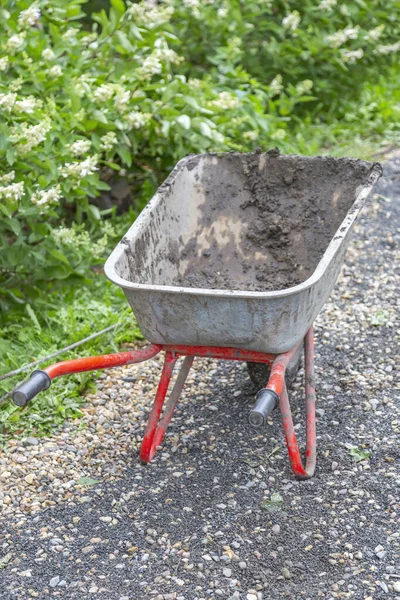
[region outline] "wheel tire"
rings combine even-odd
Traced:
[[[271,369],[270,364],[251,362],[247,362],[247,367],[250,378],[254,385],[259,388],[265,387],[268,382]],[[301,363],[302,353],[303,348],[301,344],[298,350],[289,364],[285,374],[285,378],[287,386],[290,387],[295,379]]]

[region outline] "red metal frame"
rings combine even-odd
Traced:
[[[313,329],[311,327],[304,340],[305,356],[306,425],[306,464],[304,468],[297,442],[285,380],[285,372],[298,347],[286,353],[279,355],[257,352],[243,349],[219,347],[175,345],[152,345],[140,350],[59,362],[44,369],[51,379],[68,374],[113,367],[142,362],[155,356],[161,351],[165,351],[164,364],[156,395],[146,428],[140,451],[140,460],[146,464],[151,461],[163,439],[192,364],[195,357],[209,357],[223,359],[267,363],[271,365],[271,372],[266,388],[275,392],[281,398],[279,402],[289,457],[294,475],[300,479],[307,479],[313,476],[316,463],[316,437],[314,355]],[[181,356],[185,357],[181,368],[168,400],[164,406],[169,385],[177,359]]]

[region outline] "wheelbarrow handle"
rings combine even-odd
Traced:
[[[51,384],[51,378],[44,370],[35,370],[31,375],[29,380],[23,383],[17,388],[14,391],[12,395],[13,402],[18,406],[24,406],[40,392],[49,388]]]
[[[95,356],[58,362],[45,368],[45,370],[35,370],[32,374],[29,380],[17,387],[12,394],[13,402],[17,405],[23,407],[40,392],[49,388],[53,379],[65,375],[96,370],[106,368],[116,367],[130,364],[139,363],[154,357],[163,349],[160,345],[153,344],[145,348],[131,351],[112,354]]]

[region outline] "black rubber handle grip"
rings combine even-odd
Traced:
[[[18,406],[24,406],[40,392],[49,388],[51,384],[51,379],[45,371],[37,370],[31,374],[30,379],[16,388],[12,395],[13,402]]]
[[[276,407],[279,403],[279,397],[277,393],[272,390],[264,388],[258,392],[256,399],[256,403],[252,409],[249,414],[249,423],[255,427],[259,427],[263,426],[266,422],[268,417]]]

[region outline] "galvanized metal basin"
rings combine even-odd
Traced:
[[[273,152],[247,155],[238,153],[193,155],[180,161],[107,260],[105,270],[107,277],[123,289],[144,335],[151,343],[220,346],[228,346],[278,354],[289,351],[303,338],[330,294],[342,265],[353,225],[368,195],[382,173],[381,165],[348,159],[278,155]],[[281,266],[268,233],[273,231],[279,245],[279,224],[292,214],[293,227],[284,230],[287,255],[293,258],[296,280],[305,278],[295,285],[275,290],[269,274],[275,272],[278,281],[280,269],[286,268],[287,278],[294,274],[285,265]],[[229,289],[192,286],[203,266],[209,277],[214,267],[229,275]],[[266,225],[266,243],[251,254],[248,244],[254,219]],[[258,280],[265,264],[270,266],[267,279]],[[257,198],[266,198],[261,210]]]

